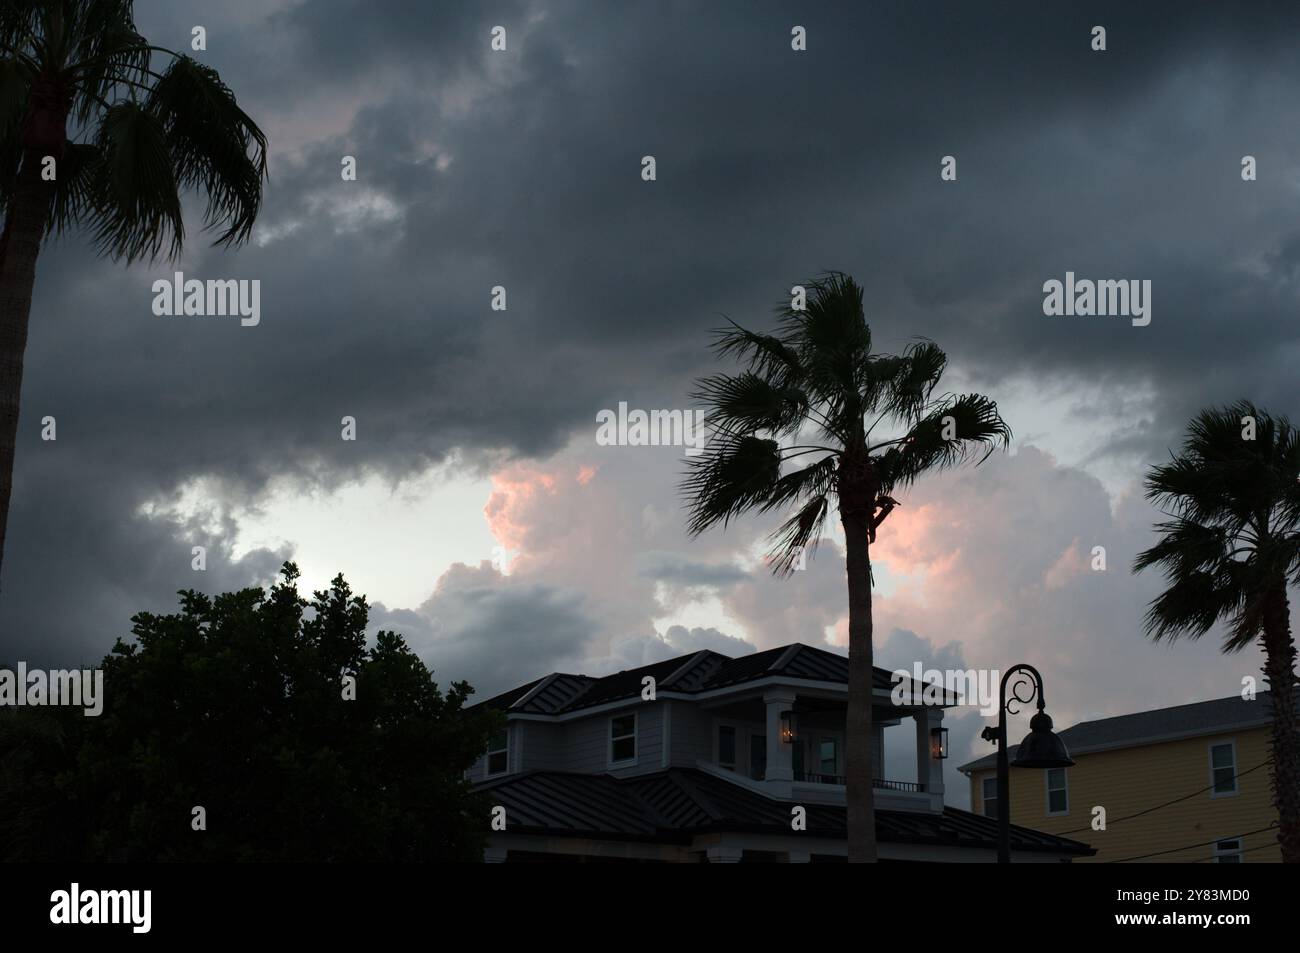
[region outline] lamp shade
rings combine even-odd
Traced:
[[[1071,767],[1075,762],[1070,758],[1065,744],[1052,729],[1052,721],[1045,711],[1039,710],[1030,721],[1031,731],[1019,745],[1012,763],[1014,767],[1044,769]]]

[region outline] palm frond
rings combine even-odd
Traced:
[[[774,484],[769,495],[762,505],[761,510],[765,512],[788,504],[792,502],[816,496],[828,497],[834,490],[838,455],[830,454],[816,462],[782,475]]]
[[[687,475],[682,484],[682,490],[688,501],[688,531],[695,536],[716,524],[726,525],[733,518],[748,509],[762,505],[769,498],[781,476],[781,453],[777,441],[749,436],[730,436],[712,441],[703,455],[687,461]]]
[[[778,309],[783,342],[794,345],[804,376],[804,385],[811,398],[831,406],[831,417],[838,417],[845,406],[860,414],[859,369],[871,352],[871,335],[863,310],[863,289],[845,274],[832,272],[806,283],[806,309],[796,311],[787,304]]]
[[[115,87],[124,86],[128,97],[133,93],[132,87],[147,85],[151,51],[148,42],[135,31],[132,0],[82,0],[66,4],[60,22],[60,35],[48,38],[58,44],[57,50],[48,50],[42,58],[48,63],[57,62],[57,71],[72,85],[72,115],[78,124],[88,125],[114,97]]]
[[[769,553],[769,560],[773,573],[779,576],[787,576],[793,572],[801,555],[813,555],[822,532],[829,509],[828,497],[824,495],[818,495],[809,500],[772,534],[773,545]]]
[[[720,438],[703,458],[691,461],[681,489],[689,504],[689,528],[693,535],[751,509],[763,512],[792,505],[798,508],[774,535],[777,572],[788,572],[799,549],[815,539],[836,496],[843,491],[871,502],[897,486],[907,485],[928,470],[952,466],[1009,445],[1011,433],[993,401],[978,395],[948,396],[936,402],[933,396],[948,361],[943,351],[931,341],[920,339],[900,355],[872,354],[872,335],[865,317],[863,288],[842,272],[828,272],[805,283],[804,308],[782,302],[775,333],[759,334],[734,323],[716,333],[714,347],[719,356],[736,358],[745,366],[742,374],[704,377],[691,397],[709,405],[708,421]],[[904,437],[870,445],[870,431],[885,418],[910,428]],[[823,436],[782,450],[774,438],[806,433],[808,424]],[[803,455],[823,453],[813,464],[782,474],[782,466]],[[879,416],[868,428],[866,415]]]
[[[32,51],[39,38],[41,14],[45,4],[44,0],[6,0],[0,7],[0,46],[8,50]]]
[[[174,256],[182,245],[184,229],[179,192],[165,130],[158,117],[138,103],[123,101],[105,111],[95,144],[100,157],[93,189],[93,200],[88,211],[93,225],[95,242],[102,252],[131,261],[144,257],[156,257],[165,244],[169,246],[168,254]]]
[[[751,434],[759,432],[782,434],[796,430],[806,417],[808,410],[808,397],[796,387],[776,383],[753,372],[746,372],[735,376],[720,374],[700,379],[691,395],[692,400],[706,402],[711,408],[705,420],[712,431],[727,434]]]
[[[929,405],[934,391],[940,380],[947,365],[947,357],[944,351],[931,341],[923,339],[907,347],[899,372],[889,381],[885,396],[887,407],[891,414],[910,423],[919,421]]]
[[[15,186],[22,156],[21,127],[27,108],[32,70],[27,65],[12,57],[0,58],[0,203],[7,207]]]
[[[1145,482],[1147,498],[1174,516],[1155,527],[1161,538],[1135,560],[1134,572],[1159,565],[1169,586],[1150,606],[1146,630],[1153,639],[1174,638],[1183,633],[1196,639],[1218,621],[1226,622],[1225,652],[1243,649],[1264,631],[1266,607],[1290,579],[1300,583],[1300,437],[1285,416],[1275,417],[1246,400],[1224,407],[1203,410],[1192,419],[1180,451],[1165,464],[1150,468]],[[1254,439],[1250,439],[1245,419],[1254,423]]]
[[[231,90],[222,81],[216,71],[188,57],[178,57],[151,89],[145,106],[162,124],[179,186],[201,190],[207,195],[206,227],[221,229],[215,243],[223,246],[248,240],[259,208],[266,171],[266,138],[258,126],[240,109]]]
[[[1145,618],[1145,630],[1153,641],[1174,640],[1184,636],[1195,640],[1207,633],[1220,618],[1237,613],[1243,603],[1243,592],[1225,585],[1210,572],[1198,571],[1180,577],[1150,603]]]
[[[743,361],[751,372],[785,386],[796,386],[803,372],[796,351],[776,336],[752,332],[729,320],[729,327],[716,330],[713,347],[719,358],[731,357]]]
[[[896,488],[909,486],[924,472],[945,469],[974,460],[978,466],[997,449],[1009,447],[1012,431],[1000,416],[996,402],[979,394],[947,397],[939,402],[902,438],[877,459],[882,493],[889,493]]]
[[[1230,556],[1229,536],[1221,527],[1204,525],[1182,518],[1156,524],[1155,530],[1163,537],[1153,546],[1139,553],[1134,562],[1134,571],[1139,572],[1154,566],[1163,567],[1166,577],[1171,579],[1202,571],[1214,573]]]

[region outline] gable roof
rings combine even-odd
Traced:
[[[662,842],[686,844],[697,834],[720,832],[789,834],[792,801],[777,800],[697,769],[672,768],[652,774],[620,779],[610,775],[546,771],[528,772],[476,784],[475,791],[489,792],[492,805],[505,807],[511,833]],[[996,849],[997,821],[947,806],[942,813],[876,810],[877,839],[881,842]],[[1090,855],[1096,851],[1083,842],[1011,825],[1011,850]],[[811,837],[846,838],[846,812],[843,806],[806,804],[807,832]]]
[[[1072,755],[1141,745],[1266,725],[1271,721],[1271,692],[1260,692],[1252,702],[1235,696],[1082,722],[1058,733]],[[968,772],[996,767],[995,753],[960,766],[959,771]],[[1019,745],[1010,745],[1007,752],[1012,758]]]
[[[775,676],[844,684],[848,683],[848,659],[844,656],[801,643],[793,644],[734,658],[709,650],[705,650],[601,677],[554,673],[476,704],[473,708],[486,707],[504,711],[539,714],[561,714],[609,702],[638,697],[642,690],[642,679],[648,676],[655,678],[656,690],[695,694]],[[892,687],[891,672],[876,667],[873,672],[873,688],[887,691]]]

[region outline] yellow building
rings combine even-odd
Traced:
[[[1121,861],[1233,863],[1281,862],[1276,838],[1276,812],[1271,802],[1269,756],[1270,694],[1264,691],[1253,701],[1232,697],[1080,723],[1059,733],[1076,765],[1048,771],[1010,768],[1011,823],[1084,840],[1098,850],[1095,856],[1075,859],[1080,863]],[[996,818],[996,756],[990,755],[959,767],[971,780],[971,811]],[[1103,813],[1106,828],[1095,828]],[[1013,762],[1016,746],[1008,749]]]

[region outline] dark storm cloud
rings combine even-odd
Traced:
[[[680,555],[668,552],[650,551],[643,554],[640,574],[654,580],[678,587],[689,588],[695,587],[720,588],[746,581],[750,578],[750,574],[735,566],[726,564],[717,565],[682,559]]]
[[[128,608],[165,608],[188,577],[188,546],[163,523],[135,516],[140,503],[200,475],[234,498],[251,499],[274,475],[335,482],[369,468],[406,473],[452,451],[545,456],[616,401],[680,407],[691,378],[710,365],[703,347],[720,311],[760,327],[790,284],[823,268],[845,268],[866,284],[875,335],[889,349],[920,333],[934,338],[991,394],[1006,374],[1154,387],[1153,427],[1118,432],[1112,450],[1151,458],[1197,405],[1249,395],[1266,404],[1293,397],[1300,146],[1294,103],[1300,11],[1285,5],[1083,5],[646,3],[462,4],[313,0],[214,28],[207,52],[254,116],[319,124],[321,132],[274,153],[260,245],[218,254],[193,235],[181,268],[188,276],[261,279],[263,323],[248,329],[229,319],[153,317],[150,283],[175,269],[98,263],[79,239],[51,246],[41,261],[28,356],[18,469],[0,605],[0,650],[19,637],[80,653],[123,632]],[[1040,284],[1071,269],[1084,277],[1151,278],[1155,289],[1153,325],[1136,329],[1120,318],[1044,318]],[[207,5],[179,2],[139,17],[180,45]],[[206,580],[214,588],[272,571],[279,555],[259,554]],[[38,440],[38,420],[48,412],[59,416],[58,451]],[[507,25],[511,52],[489,53],[487,28]],[[1242,154],[1260,157],[1260,182],[1239,181]],[[1108,52],[1087,49],[1092,23],[1108,27]],[[809,52],[789,51],[792,24],[809,28]],[[939,182],[939,158],[958,156],[958,182]],[[357,155],[359,182],[340,182],[339,158]],[[489,288],[507,286],[509,311],[489,311]],[[338,439],[343,414],[358,418],[358,442]],[[657,156],[658,182],[639,180],[643,154]]]
[[[515,585],[485,564],[477,568],[457,564],[443,577],[434,596],[418,610],[389,610],[381,604],[371,607],[370,630],[397,630],[420,656],[430,661],[440,682],[468,680],[482,699],[556,670],[584,672],[584,649],[599,628],[585,608],[583,594],[538,584]]]

